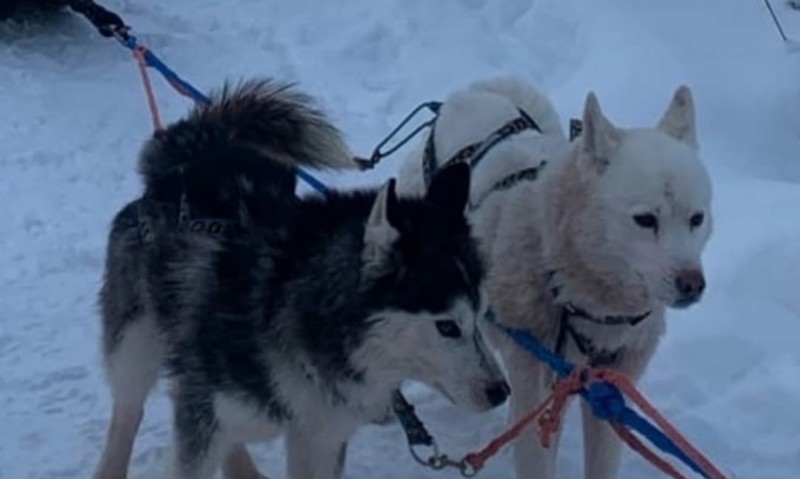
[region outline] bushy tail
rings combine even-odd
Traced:
[[[240,161],[251,163],[246,171],[254,172],[253,161],[264,162],[265,172],[281,166],[291,169],[301,166],[320,169],[339,169],[358,168],[340,132],[315,105],[311,97],[294,89],[292,85],[268,79],[256,79],[241,82],[236,85],[227,84],[219,91],[212,95],[210,104],[197,106],[186,118],[169,126],[166,130],[159,132],[145,145],[139,161],[139,170],[148,186],[154,185],[161,179],[178,175],[194,164],[202,164],[211,169],[218,165],[221,170],[228,170]]]

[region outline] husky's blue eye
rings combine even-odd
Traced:
[[[702,213],[696,213],[691,216],[690,221],[690,227],[693,229],[698,227],[701,226],[704,220],[704,214]]]
[[[648,213],[643,214],[638,214],[633,216],[635,223],[639,226],[643,228],[657,230],[658,228],[658,220],[654,214]]]
[[[436,327],[440,335],[444,336],[443,337],[455,339],[460,338],[462,334],[461,330],[456,322],[452,320],[440,320],[435,322]]]

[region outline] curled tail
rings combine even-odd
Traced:
[[[258,163],[262,165],[265,173],[278,169],[293,169],[300,166],[321,169],[339,169],[358,168],[340,132],[315,105],[311,97],[294,89],[292,85],[265,79],[256,79],[225,86],[212,96],[209,105],[198,105],[186,118],[171,125],[166,130],[156,133],[143,149],[139,163],[139,170],[148,186],[157,184],[158,180],[180,175],[193,166],[202,166],[212,171],[245,170],[247,174],[259,175]]]
[[[358,168],[340,132],[313,103],[312,98],[289,85],[266,79],[256,79],[225,86],[212,96],[209,105],[199,105],[185,118],[156,133],[145,145],[140,156],[139,169],[145,184],[145,196],[172,204],[179,200],[197,215],[229,218],[244,213],[247,217],[256,214],[258,209],[275,211],[274,205],[295,199],[296,171],[298,167],[322,169]]]

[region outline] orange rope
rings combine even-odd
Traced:
[[[560,421],[569,398],[594,381],[604,381],[615,386],[632,400],[645,414],[649,416],[678,447],[712,479],[727,479],[703,454],[696,449],[654,408],[625,375],[607,368],[577,368],[566,378],[557,382],[553,388],[553,393],[541,404],[518,421],[510,428],[478,452],[468,454],[463,460],[477,471],[483,468],[486,462],[509,443],[521,435],[522,431],[539,417],[541,443],[546,448],[550,448],[552,436],[560,428]],[[623,441],[662,472],[673,479],[687,479],[674,466],[650,449],[628,429],[616,422],[611,422],[611,426]]]
[[[676,479],[688,479],[679,472],[674,466],[650,449],[629,430],[618,423],[611,422],[611,426],[621,439],[632,449],[654,465],[658,469],[666,475]]]
[[[646,415],[650,417],[677,446],[712,479],[726,479],[725,475],[711,463],[711,461],[695,448],[691,444],[683,435],[662,416],[659,412],[636,388],[626,376],[616,371],[606,368],[604,369],[589,370],[589,382],[596,380],[608,382],[616,386],[632,400]]]
[[[553,435],[557,433],[560,428],[560,423],[569,399],[573,395],[579,392],[585,386],[581,368],[575,368],[571,374],[564,379],[559,381],[554,385],[552,394],[550,397],[551,403],[551,407],[544,411],[539,421],[541,443],[545,448],[549,448],[552,442],[551,439]]]
[[[519,436],[525,428],[539,417],[540,437],[543,447],[550,448],[552,434],[558,431],[561,417],[569,397],[579,391],[583,385],[580,373],[577,369],[569,377],[556,383],[552,394],[537,407],[519,420],[510,428],[491,442],[480,451],[468,454],[464,460],[476,470],[480,470],[490,458],[494,456],[504,447]]]
[[[163,128],[160,118],[158,105],[156,99],[148,71],[148,69],[145,57],[147,51],[146,47],[141,46],[137,46],[134,51],[133,54],[137,61],[142,79],[151,115],[152,122],[154,126],[155,130],[162,130]]]
[[[552,401],[552,396],[517,422],[509,429],[489,443],[488,445],[478,452],[469,454],[465,457],[465,461],[471,465],[476,470],[482,469],[487,461],[494,456],[504,447],[510,442],[517,438],[528,425],[540,416],[547,407]]]

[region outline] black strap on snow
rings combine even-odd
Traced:
[[[66,0],[66,4],[75,12],[84,16],[87,20],[93,24],[101,35],[105,37],[111,37],[118,36],[125,40],[130,29],[119,15],[99,5],[92,0]]]

